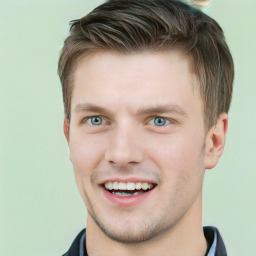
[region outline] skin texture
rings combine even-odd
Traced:
[[[73,164],[76,184],[88,211],[87,228],[87,249],[90,255],[103,255],[105,250],[110,250],[112,255],[133,255],[137,253],[144,255],[170,255],[170,251],[175,255],[204,255],[207,247],[202,228],[202,187],[205,168],[214,168],[224,148],[227,126],[227,114],[223,113],[215,126],[208,131],[205,130],[203,115],[203,103],[199,93],[196,76],[191,73],[187,58],[181,52],[175,50],[162,53],[143,53],[128,55],[107,51],[102,51],[86,57],[80,61],[76,69],[71,106],[71,120],[64,120],[64,132],[70,148],[70,159]],[[108,200],[104,194],[102,184],[107,180],[118,180],[116,179],[139,180],[149,180],[157,185],[143,201],[131,206],[119,206]],[[97,116],[102,123],[98,126],[92,123],[91,116]],[[155,125],[156,117],[161,117],[162,126]]]

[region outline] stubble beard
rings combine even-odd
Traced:
[[[106,236],[112,240],[120,243],[129,245],[133,244],[137,244],[149,241],[154,239],[160,236],[169,230],[173,229],[179,220],[178,218],[171,222],[168,218],[164,213],[167,213],[171,211],[171,209],[165,209],[159,214],[157,216],[148,214],[142,218],[143,220],[138,221],[139,223],[127,225],[121,230],[119,229],[115,229],[118,224],[113,221],[113,223],[111,226],[106,223],[100,216],[100,215],[96,213],[94,208],[91,203],[86,196],[86,204],[88,213],[93,221]],[[133,213],[126,213],[129,214]]]
[[[191,206],[192,205],[183,206],[181,211],[177,212],[175,211],[177,202],[176,202],[175,198],[180,198],[176,196],[173,198],[171,203],[169,202],[167,207],[163,207],[162,209],[158,209],[158,213],[147,213],[143,216],[141,216],[137,223],[126,225],[121,230],[117,228],[118,223],[113,220],[111,224],[108,224],[101,215],[100,212],[104,211],[103,209],[99,210],[93,206],[93,204],[90,200],[85,190],[84,191],[85,203],[87,211],[91,218],[94,222],[105,235],[112,240],[120,243],[129,245],[133,244],[133,245],[149,241],[156,239],[170,231],[174,230],[176,225],[180,222]],[[205,144],[203,144],[200,152],[199,159],[202,157],[205,152]],[[191,205],[193,203],[197,196],[191,201]],[[127,215],[132,215],[132,212],[127,212]],[[170,219],[170,215],[171,211],[173,214]],[[114,216],[109,216],[112,218]]]

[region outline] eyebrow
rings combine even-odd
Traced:
[[[150,115],[148,114],[154,115],[166,113],[174,113],[181,116],[188,117],[187,113],[183,108],[176,104],[167,104],[161,105],[157,104],[159,105],[141,107],[136,111],[137,115]],[[111,115],[112,113],[103,107],[99,105],[95,105],[90,103],[85,103],[83,104],[79,104],[75,107],[74,111],[78,113],[81,112],[89,112],[100,113],[106,115]]]
[[[181,116],[187,117],[188,115],[185,110],[178,105],[174,104],[165,104],[167,105],[162,105],[148,106],[140,108],[137,112],[140,115],[157,114],[169,113],[173,113],[177,114]]]
[[[95,105],[90,103],[80,104],[82,103],[78,104],[75,108],[74,111],[78,113],[81,112],[90,112],[101,113],[107,115],[111,114],[110,112],[105,109],[105,108],[98,105]]]

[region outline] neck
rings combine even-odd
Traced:
[[[176,225],[149,241],[130,244],[125,244],[117,242],[106,236],[90,216],[88,216],[87,223],[86,240],[87,252],[89,256],[111,255],[114,256],[131,256],[135,255],[146,256],[156,255],[167,256],[184,256],[188,255],[193,256],[204,256],[207,250],[207,243],[203,233],[202,222],[202,200],[201,194],[192,206],[183,217]]]

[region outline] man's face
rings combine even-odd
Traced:
[[[201,208],[201,194],[205,165],[205,132],[203,114],[203,106],[195,76],[190,71],[188,60],[182,53],[173,50],[165,53],[155,53],[133,54],[128,56],[113,52],[103,51],[86,57],[79,63],[75,73],[74,86],[71,108],[71,118],[69,126],[69,134],[66,133],[70,149],[70,158],[74,168],[76,182],[80,193],[87,207],[89,220],[97,224],[103,232],[113,239],[122,242],[136,242],[148,240],[172,229],[179,223],[190,220],[195,212],[200,214]]]

